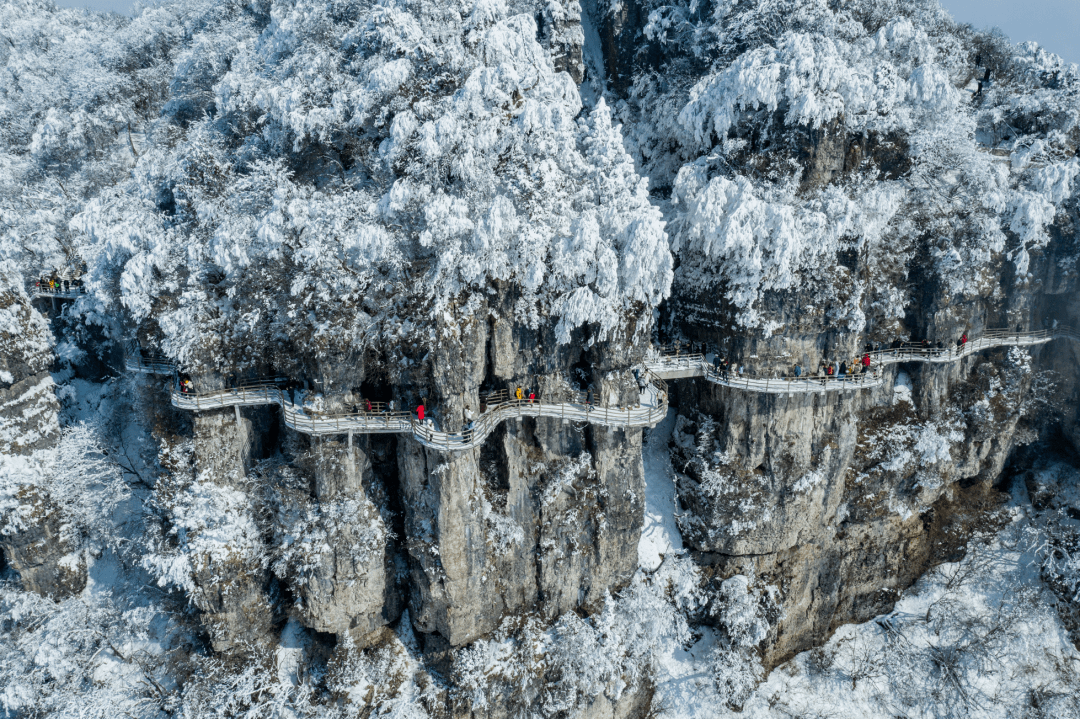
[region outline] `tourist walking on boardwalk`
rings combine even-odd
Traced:
[[[864,353],[862,360],[862,364],[864,369],[869,368],[871,364],[871,358],[869,353]]]
[[[425,408],[423,404],[419,404],[416,411],[419,422],[423,422],[425,418]]]
[[[801,378],[802,374],[802,368],[797,362],[794,367],[794,376],[797,378]]]
[[[519,385],[516,389],[515,394],[515,399],[519,401],[523,399],[523,391],[522,389]]]
[[[839,379],[844,379],[848,373],[848,366],[845,360],[840,364],[839,373]]]
[[[964,332],[961,337],[957,342],[958,351],[962,351],[968,340],[966,332]]]
[[[471,429],[473,422],[473,414],[469,405],[465,405],[464,412],[464,418],[466,423],[466,427]]]

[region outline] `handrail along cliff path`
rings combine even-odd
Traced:
[[[324,413],[294,402],[278,380],[257,380],[229,388],[204,392],[171,391],[171,403],[178,408],[197,412],[232,407],[280,405],[286,426],[304,434],[320,436],[354,434],[407,433],[428,448],[450,451],[478,448],[500,423],[523,417],[544,417],[621,428],[655,426],[668,414],[668,389],[666,380],[699,377],[714,384],[748,392],[789,395],[872,389],[885,384],[881,366],[912,362],[940,364],[954,362],[986,349],[1004,346],[1035,346],[1061,338],[1080,342],[1080,334],[1068,327],[1059,328],[1027,332],[991,330],[959,347],[938,348],[915,345],[866,352],[877,371],[859,373],[843,377],[755,377],[717,370],[702,354],[658,353],[646,360],[641,375],[643,387],[637,405],[608,407],[589,403],[579,392],[563,402],[511,398],[504,393],[489,395],[486,411],[461,432],[437,431],[430,420],[421,421],[410,411],[389,411],[380,403],[371,411]],[[158,358],[146,358],[136,349],[129,351],[125,363],[129,371],[159,376],[176,372],[176,363]]]

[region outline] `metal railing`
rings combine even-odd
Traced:
[[[712,383],[740,390],[771,394],[816,393],[827,391],[846,391],[868,389],[882,385],[884,381],[883,375],[877,371],[861,372],[843,376],[755,377],[729,369],[718,369],[706,361],[702,354],[674,356],[664,356],[646,362],[646,367],[659,377],[672,378],[701,377]]]
[[[882,385],[885,380],[879,370],[882,366],[908,362],[941,363],[954,362],[983,350],[1003,346],[1030,346],[1048,343],[1054,339],[1063,338],[1080,341],[1080,334],[1071,328],[1063,326],[1058,328],[1025,332],[1001,329],[989,330],[977,339],[968,341],[962,345],[939,348],[912,343],[896,348],[869,351],[859,355],[859,360],[868,353],[872,370],[867,372],[857,371],[851,374],[838,376],[806,375],[799,377],[784,377],[762,378],[738,373],[733,370],[719,370],[707,362],[702,354],[661,355],[646,362],[646,366],[659,376],[668,378],[703,377],[713,383],[741,390],[776,394],[805,393],[869,389]]]
[[[32,299],[44,297],[67,299],[73,299],[83,295],[83,289],[81,285],[70,286],[66,290],[61,287],[52,287],[45,283],[39,283],[35,281],[26,283],[26,290]]]
[[[172,391],[171,403],[178,408],[195,411],[245,406],[277,405],[281,407],[286,426],[303,433],[316,436],[345,434],[410,433],[424,446],[447,451],[459,451],[479,447],[501,422],[526,417],[545,417],[570,421],[584,421],[596,425],[620,427],[653,427],[666,416],[668,407],[668,389],[664,380],[646,371],[647,383],[636,405],[610,407],[580,402],[555,402],[511,398],[506,391],[484,395],[486,411],[461,432],[438,431],[431,420],[420,421],[411,411],[388,412],[383,403],[372,403],[372,411],[362,411],[330,413],[296,404],[275,382],[263,380],[243,384],[237,387],[205,392]]]
[[[125,348],[124,355],[125,369],[129,372],[156,375],[170,375],[177,371],[177,364],[166,357],[154,354],[150,355],[145,354],[136,342],[131,342]]]
[[[178,408],[195,411],[246,406],[276,405],[281,406],[286,427],[314,436],[350,434],[410,433],[425,447],[447,451],[459,451],[479,447],[501,422],[527,417],[544,417],[614,427],[652,427],[664,419],[668,410],[668,378],[702,377],[714,383],[746,391],[781,394],[863,390],[880,386],[886,381],[881,366],[903,362],[952,362],[987,348],[1009,345],[1024,346],[1044,343],[1062,337],[1080,341],[1080,333],[1064,328],[1031,332],[992,331],[958,348],[934,348],[915,346],[869,352],[874,370],[845,376],[753,377],[720,370],[709,364],[701,354],[662,355],[648,360],[641,375],[643,385],[636,405],[609,407],[587,401],[583,393],[573,392],[568,401],[556,402],[515,398],[506,389],[480,396],[486,411],[461,432],[438,431],[431,419],[421,421],[411,411],[390,411],[386,403],[364,401],[362,410],[347,412],[327,412],[295,403],[280,385],[281,379],[254,380],[235,387],[204,392],[173,391],[170,402]]]

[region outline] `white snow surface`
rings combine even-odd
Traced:
[[[1023,487],[1019,487],[1008,509],[1013,522],[997,536],[972,543],[964,560],[938,566],[902,595],[892,612],[865,623],[842,626],[823,647],[803,653],[773,671],[737,712],[718,703],[710,668],[714,634],[706,631],[688,651],[676,645],[660,648],[657,693],[664,718],[742,717],[746,719],[789,719],[793,717],[826,717],[842,719],[961,716],[986,719],[1019,716],[1077,716],[1080,711],[1080,654],[1070,641],[1054,606],[1056,600],[1040,580],[1036,555],[1038,518],[1033,515]],[[1033,695],[1042,706],[1042,713],[1028,713]],[[1076,477],[1072,467],[1062,472]]]
[[[645,515],[644,524],[638,546],[639,566],[646,571],[654,571],[659,568],[665,556],[683,551],[682,539],[675,520],[678,509],[675,486],[675,476],[668,445],[677,415],[677,408],[670,408],[667,417],[649,432],[643,455],[645,483]]]

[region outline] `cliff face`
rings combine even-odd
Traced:
[[[60,438],[55,384],[49,371],[53,361],[53,338],[46,319],[32,305],[14,268],[3,265],[0,269],[0,434],[0,455],[4,455],[2,491],[0,498],[0,542],[4,563],[15,571],[24,587],[44,595],[62,597],[82,590],[86,580],[80,528],[72,523],[51,497],[46,480],[55,463],[52,455]]]
[[[41,132],[25,132],[26,178],[85,171],[88,198],[62,225],[89,266],[76,318],[160,352],[202,393],[261,378],[312,416],[356,412],[367,400],[425,412],[441,432],[465,431],[492,393],[522,388],[551,403],[588,391],[602,407],[633,407],[641,397],[634,373],[658,344],[692,341],[757,377],[779,378],[902,340],[953,346],[959,336],[1080,325],[1077,261],[1080,79],[1053,57],[957,26],[932,2],[577,2],[321,4],[298,0],[193,9],[146,76],[174,78],[141,92],[153,118],[106,173],[88,170],[102,150],[52,110],[23,98]],[[457,452],[427,446],[409,432],[312,435],[290,429],[277,405],[177,410],[169,405],[177,377],[132,379],[159,453],[141,565],[162,585],[179,589],[198,613],[214,654],[248,667],[299,642],[326,701],[369,710],[393,687],[435,716],[631,717],[650,713],[655,665],[646,645],[658,636],[686,648],[705,635],[718,643],[708,666],[719,700],[735,708],[764,670],[826,640],[838,626],[884,613],[927,568],[959,556],[972,533],[997,526],[998,477],[1018,446],[1060,435],[1080,448],[1080,346],[1061,340],[1029,349],[994,348],[948,364],[891,363],[875,389],[768,395],[689,378],[670,381],[671,462],[681,538],[646,568],[637,557],[650,487],[641,455],[650,431],[526,416],[502,423],[479,447]],[[84,587],[80,530],[35,475],[60,438],[50,329],[13,278],[0,299],[0,454],[6,455],[2,556],[27,588],[58,596]],[[210,46],[221,52],[204,65],[191,59]],[[23,247],[25,276],[40,256]],[[124,126],[101,126],[112,143]]]
[[[549,622],[569,611],[599,611],[607,597],[625,586],[637,568],[637,539],[642,528],[644,486],[640,429],[607,429],[555,419],[526,417],[501,425],[480,449],[450,452],[425,447],[410,435],[310,437],[281,426],[276,409],[208,410],[194,415],[190,440],[169,433],[166,444],[188,447],[189,460],[169,463],[174,475],[156,489],[167,532],[160,549],[191,567],[186,583],[220,652],[246,651],[274,640],[281,611],[315,631],[331,634],[360,648],[382,641],[381,626],[397,622],[405,606],[425,653],[448,670],[451,650],[492,634],[505,620],[535,613]],[[641,351],[629,342],[589,343],[587,335],[554,353],[554,325],[535,329],[507,322],[511,301],[496,297],[469,320],[443,329],[438,346],[422,361],[387,375],[387,365],[372,360],[358,366],[323,361],[311,366],[308,385],[321,388],[318,406],[330,410],[352,408],[364,396],[408,408],[423,402],[442,430],[461,430],[466,406],[479,415],[482,392],[526,388],[551,402],[591,386],[603,405],[635,404],[638,387],[626,368]],[[243,537],[243,552],[219,543],[201,544],[198,537],[210,528],[190,510],[205,495],[228,504],[237,524],[254,523],[261,531]],[[221,375],[197,375],[200,387],[222,387]]]
[[[270,643],[284,615],[361,650],[385,645],[386,628],[406,619],[431,670],[450,676],[462,648],[494,636],[511,636],[524,616],[549,624],[570,612],[595,615],[635,575],[645,493],[641,430],[614,430],[528,417],[502,425],[480,448],[454,453],[426,447],[409,435],[308,438],[282,426],[275,409],[198,414],[194,426],[194,477],[239,492],[262,535],[242,571],[209,558],[193,576],[197,601],[221,651]],[[1060,341],[1030,351],[993,350],[947,365],[890,364],[882,385],[872,390],[785,395],[756,394],[692,379],[672,381],[672,403],[678,414],[670,450],[678,471],[679,529],[702,576],[700,619],[722,633],[734,575],[750,577],[752,591],[771,590],[770,625],[755,649],[766,669],[826,640],[839,625],[880,615],[928,568],[959,556],[972,532],[996,526],[996,481],[1014,448],[1035,438],[1048,414],[1031,402],[1032,387],[1054,372],[1070,409],[1061,426],[1075,437],[1076,347]],[[897,181],[913,173],[913,138],[901,131],[853,130],[840,119],[796,126],[767,141],[759,125],[779,122],[780,113],[748,112],[728,129],[729,159],[750,177],[786,163],[798,171],[789,196],[744,183],[736,200],[704,221],[702,207],[724,174],[702,158],[671,173],[645,141],[636,146],[640,162],[657,170],[656,184],[670,183],[669,226],[682,249],[670,300],[658,314],[658,339],[689,339],[763,377],[787,375],[796,362],[813,374],[821,362],[848,360],[901,338],[951,346],[962,333],[977,338],[991,328],[1038,329],[1077,320],[1076,273],[1070,262],[1074,232],[1069,208],[1050,225],[1054,239],[1020,278],[1003,252],[988,252],[967,279],[933,264],[943,251],[909,225],[931,221],[916,209],[901,219],[904,202],[919,204]],[[366,397],[410,409],[422,403],[444,431],[460,431],[482,405],[482,393],[522,386],[553,402],[587,386],[609,407],[635,403],[638,389],[627,371],[644,357],[647,321],[597,342],[595,326],[577,329],[568,344],[554,323],[523,318],[518,290],[494,281],[481,293],[452,301],[434,327],[403,331],[400,346],[336,355],[289,343],[247,360],[249,367],[285,368],[308,388],[322,411],[347,411]],[[862,208],[837,221],[833,247],[783,282],[763,274],[748,304],[744,276],[708,274],[745,258],[704,257],[697,240],[740,211],[736,204],[760,191],[766,203],[829,207],[836,186],[861,196]],[[622,114],[642,126],[640,73],[665,61],[645,4],[633,2],[609,10],[588,6],[598,24],[609,89],[630,99]],[[538,18],[538,35],[555,68],[580,83],[584,64],[580,7],[549,5]],[[576,715],[630,716],[647,705],[647,680],[623,696],[615,691]],[[195,375],[201,390],[224,387],[223,369]],[[778,244],[754,260],[765,266],[789,250]],[[776,224],[832,222],[794,212]],[[517,700],[508,698],[483,716],[509,716]],[[191,367],[221,366],[206,355],[192,359]],[[485,691],[497,696],[501,685],[493,678]],[[876,182],[881,196],[865,193]]]
[[[1043,400],[1051,393],[1067,408],[1062,427],[1075,446],[1076,367],[1080,346],[1064,338],[1027,351],[1000,348],[945,365],[902,363],[885,366],[885,383],[877,389],[808,395],[763,395],[719,387],[699,379],[677,387],[680,418],[672,446],[677,466],[687,467],[678,485],[683,537],[701,563],[719,578],[746,573],[778,588],[783,615],[762,647],[766,666],[773,666],[828,638],[839,625],[866,620],[891,609],[897,595],[932,566],[958,557],[971,533],[996,526],[995,506],[1004,499],[994,488],[1011,454],[1035,439],[1056,411]],[[813,375],[822,363],[858,360],[866,346],[887,347],[895,340],[923,340],[951,348],[963,333],[975,338],[996,327],[1025,331],[1077,325],[1077,276],[1070,263],[1061,263],[1062,245],[1053,245],[1021,283],[1005,261],[995,265],[985,292],[956,297],[939,279],[924,278],[918,265],[902,267],[896,275],[915,278],[919,306],[900,319],[871,318],[868,331],[852,332],[829,317],[837,312],[835,304],[816,302],[812,292],[765,293],[761,310],[779,327],[778,336],[748,338],[736,330],[735,309],[677,281],[670,311],[677,333],[707,345],[755,377],[789,377],[796,363]],[[866,256],[850,263],[851,277],[875,275],[874,259]],[[808,178],[818,173],[822,139],[816,151],[803,154]],[[868,156],[882,167],[894,162],[890,153]],[[1071,214],[1063,214],[1055,226],[1072,232]]]

